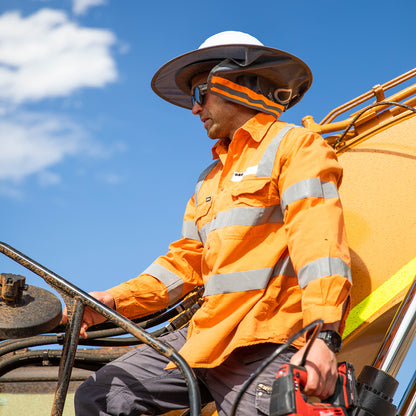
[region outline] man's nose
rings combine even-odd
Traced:
[[[202,106],[195,101],[192,108],[192,112],[195,116],[196,115],[202,110]]]

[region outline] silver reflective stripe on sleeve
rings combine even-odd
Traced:
[[[210,222],[204,225],[199,231],[204,244],[206,242],[209,232],[229,226],[237,225],[248,226],[254,226],[269,223],[283,223],[283,216],[279,205],[268,207],[236,207],[226,211],[218,213],[216,217]]]
[[[229,293],[234,293],[252,290],[265,289],[267,286],[271,277],[281,275],[296,277],[291,261],[289,257],[284,258],[279,260],[274,268],[268,268],[230,273],[215,275],[211,276],[205,286],[204,296],[215,295]]]
[[[161,281],[168,288],[169,298],[168,304],[170,305],[174,303],[181,298],[183,290],[183,280],[178,276],[174,273],[157,263],[153,263],[142,273],[151,275]]]
[[[323,277],[336,275],[340,275],[346,278],[350,281],[352,281],[350,268],[342,259],[335,257],[326,257],[313,261],[307,264],[300,269],[298,274],[298,278],[299,286],[303,289],[312,281]]]
[[[279,146],[281,141],[288,131],[297,126],[289,124],[282,128],[268,146],[263,155],[258,165],[257,174],[256,172],[256,177],[271,177],[274,164],[277,152]]]
[[[194,222],[192,221],[183,221],[182,229],[181,238],[186,238],[198,241],[201,241],[201,238],[198,232],[198,230]]]
[[[200,175],[197,182],[195,193],[195,208],[197,205],[197,200],[199,191],[203,183],[203,182],[214,167],[219,161],[219,160],[220,159],[216,160],[207,167]]]
[[[323,182],[318,178],[309,178],[296,183],[288,187],[283,193],[281,197],[281,204],[282,212],[284,212],[288,204],[292,202],[310,197],[318,197],[326,199],[334,198],[338,198],[339,196],[337,188],[335,184],[331,182]]]

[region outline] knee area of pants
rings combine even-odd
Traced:
[[[91,403],[91,392],[89,388],[89,379],[86,380],[86,381],[79,386],[75,392],[74,399],[75,408],[80,407],[81,407],[86,403]]]

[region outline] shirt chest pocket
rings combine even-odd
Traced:
[[[259,178],[245,178],[239,182],[232,184],[230,189],[232,204],[235,206],[266,206],[275,205],[279,198],[278,199],[277,189],[273,185],[271,178],[265,178],[261,177]]]

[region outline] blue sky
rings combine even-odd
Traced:
[[[416,3],[411,0],[393,2],[384,0],[338,2],[326,0],[265,1],[261,2],[214,0],[210,2],[182,1],[145,2],[134,0],[3,0],[0,5],[0,182],[1,240],[13,246],[85,290],[103,290],[139,274],[180,235],[183,211],[187,200],[192,194],[197,176],[210,162],[212,141],[207,138],[200,120],[188,111],[165,102],[153,93],[149,83],[157,69],[168,60],[198,47],[208,37],[223,30],[239,30],[252,34],[265,44],[297,55],[309,65],[314,75],[313,85],[302,101],[282,116],[283,120],[299,124],[305,115],[312,115],[317,122],[335,107],[415,67],[414,22]],[[30,284],[42,286],[40,279],[3,257],[0,271],[25,274]]]

